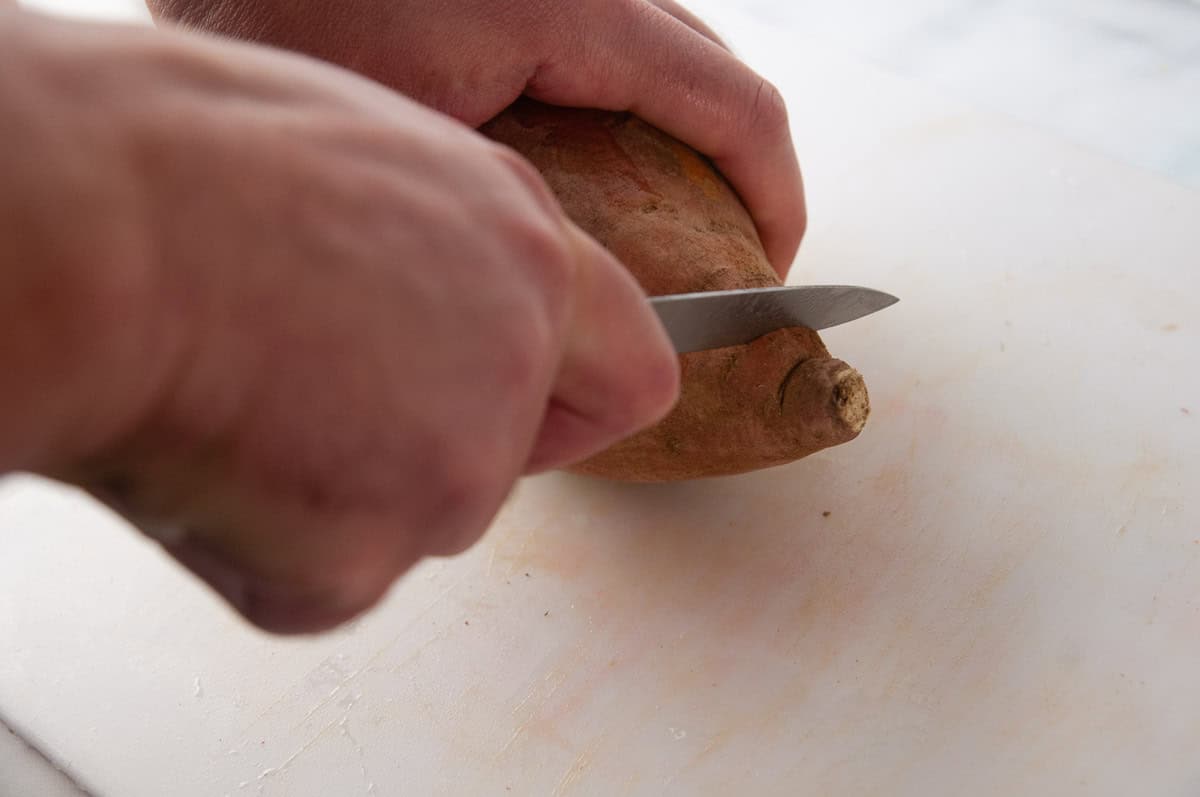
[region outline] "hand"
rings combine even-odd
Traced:
[[[91,447],[38,469],[90,488],[152,534],[260,627],[286,632],[327,628],[369,607],[420,556],[457,552],[478,538],[520,475],[582,458],[664,415],[677,392],[677,360],[638,287],[619,264],[567,220],[534,170],[509,150],[368,80],[303,57],[181,35],[37,21],[22,46],[42,36],[35,119],[52,119],[60,135],[33,137],[31,163],[55,163],[86,150],[88,162],[123,165],[124,171],[105,174],[106,192],[76,212],[120,222],[119,230],[79,244],[84,293],[76,325],[93,333],[120,324],[119,342],[94,353],[107,368],[86,401],[138,411],[100,419]],[[89,141],[64,135],[86,117]],[[70,240],[77,231],[60,223],[57,235]]]
[[[157,18],[305,52],[356,70],[475,127],[493,117],[523,93],[551,104],[631,111],[711,157],[736,188],[752,214],[773,265],[785,277],[806,226],[803,191],[784,104],[777,90],[724,49],[706,27],[671,0],[581,0],[565,3],[548,0],[307,0],[148,0]]]

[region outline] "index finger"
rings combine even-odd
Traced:
[[[714,41],[670,14],[642,0],[588,4],[591,23],[578,26],[558,44],[559,52],[539,68],[525,89],[528,95],[548,103],[629,111],[707,155],[732,184],[753,217],[769,259],[781,276],[786,276],[807,225],[803,186],[784,101],[776,88]]]

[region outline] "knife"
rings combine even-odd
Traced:
[[[881,310],[899,301],[897,297],[877,290],[855,286],[818,285],[814,286],[790,286],[675,294],[651,297],[649,301],[665,328],[677,352],[681,353],[744,344],[780,328],[799,326],[819,330],[842,324]]]

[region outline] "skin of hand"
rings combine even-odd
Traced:
[[[467,127],[359,76],[299,55],[174,32],[69,23],[0,11],[0,170],[0,237],[9,253],[0,272],[0,317],[8,320],[0,344],[0,473],[26,469],[86,487],[148,532],[255,624],[280,633],[332,627],[371,606],[419,557],[460,552],[481,534],[520,476],[587,456],[662,416],[677,396],[677,359],[638,287],[621,265],[568,221],[532,166]]]
[[[771,262],[784,277],[795,255],[806,225],[803,189],[784,102],[777,89],[728,52],[706,26],[672,0],[409,0],[147,0],[156,18],[211,32],[299,51],[351,68],[474,127],[495,116],[523,93],[550,104],[630,111],[709,156],[738,191],[755,220]]]

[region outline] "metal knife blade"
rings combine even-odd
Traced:
[[[878,290],[854,286],[820,285],[816,286],[789,286],[665,295],[650,298],[650,302],[667,331],[677,352],[681,353],[744,344],[777,329],[800,325],[816,330],[825,329],[863,317],[896,303],[898,298]]]

